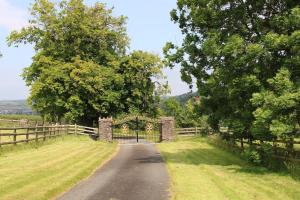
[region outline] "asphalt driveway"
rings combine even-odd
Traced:
[[[115,157],[94,173],[91,177],[77,185],[58,199],[61,200],[167,200],[169,197],[168,187],[169,189],[169,179],[166,167],[160,155],[153,144],[122,144],[119,151]]]

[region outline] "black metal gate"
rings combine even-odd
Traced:
[[[139,116],[130,116],[128,117],[113,121],[113,140],[117,140],[121,143],[144,142],[155,142],[153,143],[161,142],[161,122],[157,119],[152,119],[147,117]]]

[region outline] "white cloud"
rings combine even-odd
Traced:
[[[28,15],[26,11],[26,10],[16,7],[10,4],[9,0],[0,0],[0,27],[2,27],[10,31],[15,30],[20,30],[20,29],[28,24]]]

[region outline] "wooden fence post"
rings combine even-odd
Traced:
[[[49,138],[51,138],[50,131],[50,125],[47,125],[47,134]]]
[[[29,128],[27,126],[26,133],[26,143],[30,142],[28,141],[29,139]]]
[[[43,141],[47,140],[46,139],[46,133],[44,125],[43,126],[42,130],[43,132]]]
[[[53,129],[54,131],[53,125],[54,124],[51,124],[50,133],[50,135],[54,134],[54,132]]]
[[[59,130],[58,123],[56,123],[55,127],[55,131],[56,135],[59,135]]]
[[[77,135],[77,124],[75,124],[75,135]]]
[[[54,129],[54,135],[57,135],[57,124],[56,122]]]
[[[36,124],[35,131],[35,141],[38,142],[38,124]]]
[[[14,142],[13,140],[15,146],[17,143],[16,144],[17,138],[16,140],[17,135],[16,131],[17,133],[17,129],[15,127],[14,132],[13,138]]]

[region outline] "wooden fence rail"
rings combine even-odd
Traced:
[[[259,147],[263,144],[268,144],[272,145],[273,150],[274,154],[273,157],[281,159],[295,161],[300,162],[300,150],[299,152],[300,146],[298,146],[299,149],[295,149],[295,145],[299,145],[300,143],[300,138],[298,138],[291,140],[286,140],[278,139],[270,141],[254,140],[248,141],[250,140],[243,139],[243,140],[236,138],[232,138],[229,140],[233,140],[237,145],[240,145],[240,148],[243,149],[245,144]],[[188,128],[176,128],[175,131],[179,136],[187,136],[200,135],[203,128],[199,127],[192,127]],[[227,136],[228,138],[228,130],[224,128],[222,128],[218,133],[222,136]],[[209,131],[211,135],[212,134],[218,134],[211,131]],[[289,149],[288,147],[293,147]]]
[[[23,127],[7,128],[0,128],[0,147],[4,145],[15,145],[19,143],[27,143],[31,141],[33,141],[37,142],[42,140],[44,141],[47,139],[54,137],[70,134],[81,135],[94,136],[94,137],[98,136],[98,129],[89,127],[74,125],[50,125],[46,126]]]
[[[203,129],[204,128],[198,127],[192,127],[188,128],[175,128],[175,133],[178,135],[183,136],[198,135],[202,133]]]
[[[72,125],[72,132],[73,134],[82,135],[96,136],[99,135],[98,130],[98,128],[86,127],[87,126]]]

